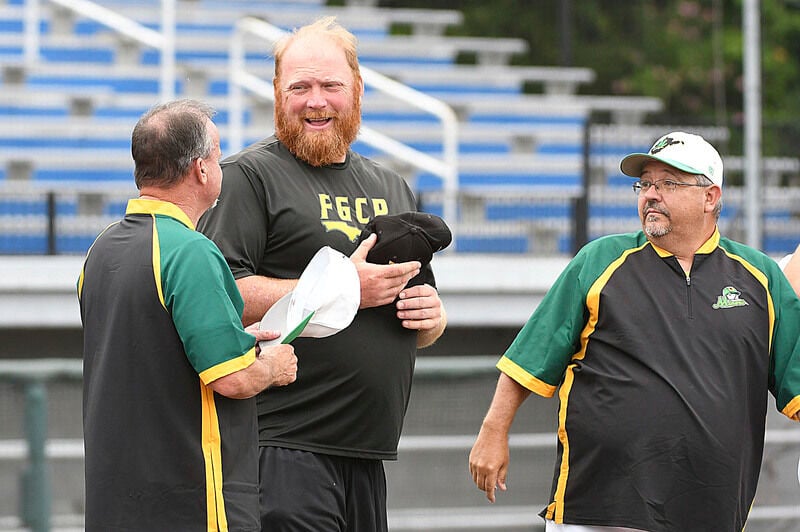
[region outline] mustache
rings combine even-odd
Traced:
[[[669,213],[659,207],[657,203],[653,201],[649,201],[644,205],[643,212],[650,210],[654,211],[665,216],[669,216]]]
[[[334,112],[314,111],[308,111],[302,114],[301,119],[305,120],[306,119],[321,119],[336,118],[339,114]]]

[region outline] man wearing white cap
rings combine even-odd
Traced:
[[[658,139],[648,153],[632,154],[621,160],[621,172],[634,178],[642,230],[635,233],[606,236],[587,244],[571,261],[497,365],[501,371],[495,395],[470,456],[469,468],[476,485],[494,502],[496,489],[505,490],[509,464],[508,434],[515,413],[530,393],[559,397],[557,459],[549,502],[541,513],[548,531],[642,530],[654,532],[695,531],[740,531],[744,527],[755,493],[761,462],[768,391],[774,394],[779,411],[796,421],[800,416],[800,301],[773,259],[756,250],[720,236],[717,225],[721,207],[724,168],[718,152],[700,136],[675,131]]]

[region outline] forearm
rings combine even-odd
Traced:
[[[271,385],[273,378],[272,372],[270,366],[261,357],[256,357],[255,361],[246,368],[220,378],[210,383],[209,386],[216,392],[224,396],[235,399],[244,399],[253,397]]]
[[[272,386],[285,386],[295,381],[297,370],[297,358],[291,345],[280,344],[265,347],[248,367],[213,381],[209,386],[216,392],[228,397],[236,399],[245,399],[251,397]]]
[[[260,321],[267,310],[279,299],[294,288],[297,283],[297,279],[282,279],[254,275],[238,279],[236,282],[245,304],[242,319],[244,326]]]
[[[531,392],[502,372],[499,378],[494,396],[491,404],[483,422],[481,430],[485,430],[502,434],[508,434],[514,419],[515,415],[519,408],[531,393]]]
[[[495,499],[495,493],[497,488],[504,491],[507,489],[506,481],[510,458],[508,441],[510,429],[517,410],[531,392],[509,378],[505,373],[501,373],[491,405],[480,429],[478,436],[469,456],[469,465],[470,473],[477,487],[485,492],[488,500],[493,503]]]

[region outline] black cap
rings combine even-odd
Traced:
[[[367,261],[377,264],[385,264],[412,261],[419,261],[424,266],[430,262],[433,254],[445,248],[451,243],[452,237],[451,231],[443,219],[433,214],[418,212],[405,212],[398,214],[377,216],[368,223],[362,231],[357,243],[361,242],[373,233],[377,234],[378,240],[367,255]]]

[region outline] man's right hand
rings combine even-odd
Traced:
[[[271,378],[268,387],[275,386],[285,386],[295,381],[297,374],[297,358],[294,352],[294,348],[289,343],[264,347],[260,352],[259,357],[268,367]]]
[[[366,259],[368,253],[372,248],[377,240],[377,235],[372,234],[360,244],[358,248],[351,254],[350,259],[355,265],[359,276],[361,289],[361,299],[360,308],[368,308],[391,304],[398,296],[410,279],[419,274],[421,267],[421,262],[413,261],[384,265],[369,263]]]
[[[503,491],[507,490],[506,479],[510,458],[507,433],[490,429],[484,425],[481,429],[469,456],[469,470],[472,478],[478,488],[486,493],[487,498],[490,502],[495,503],[495,491],[498,487]]]

